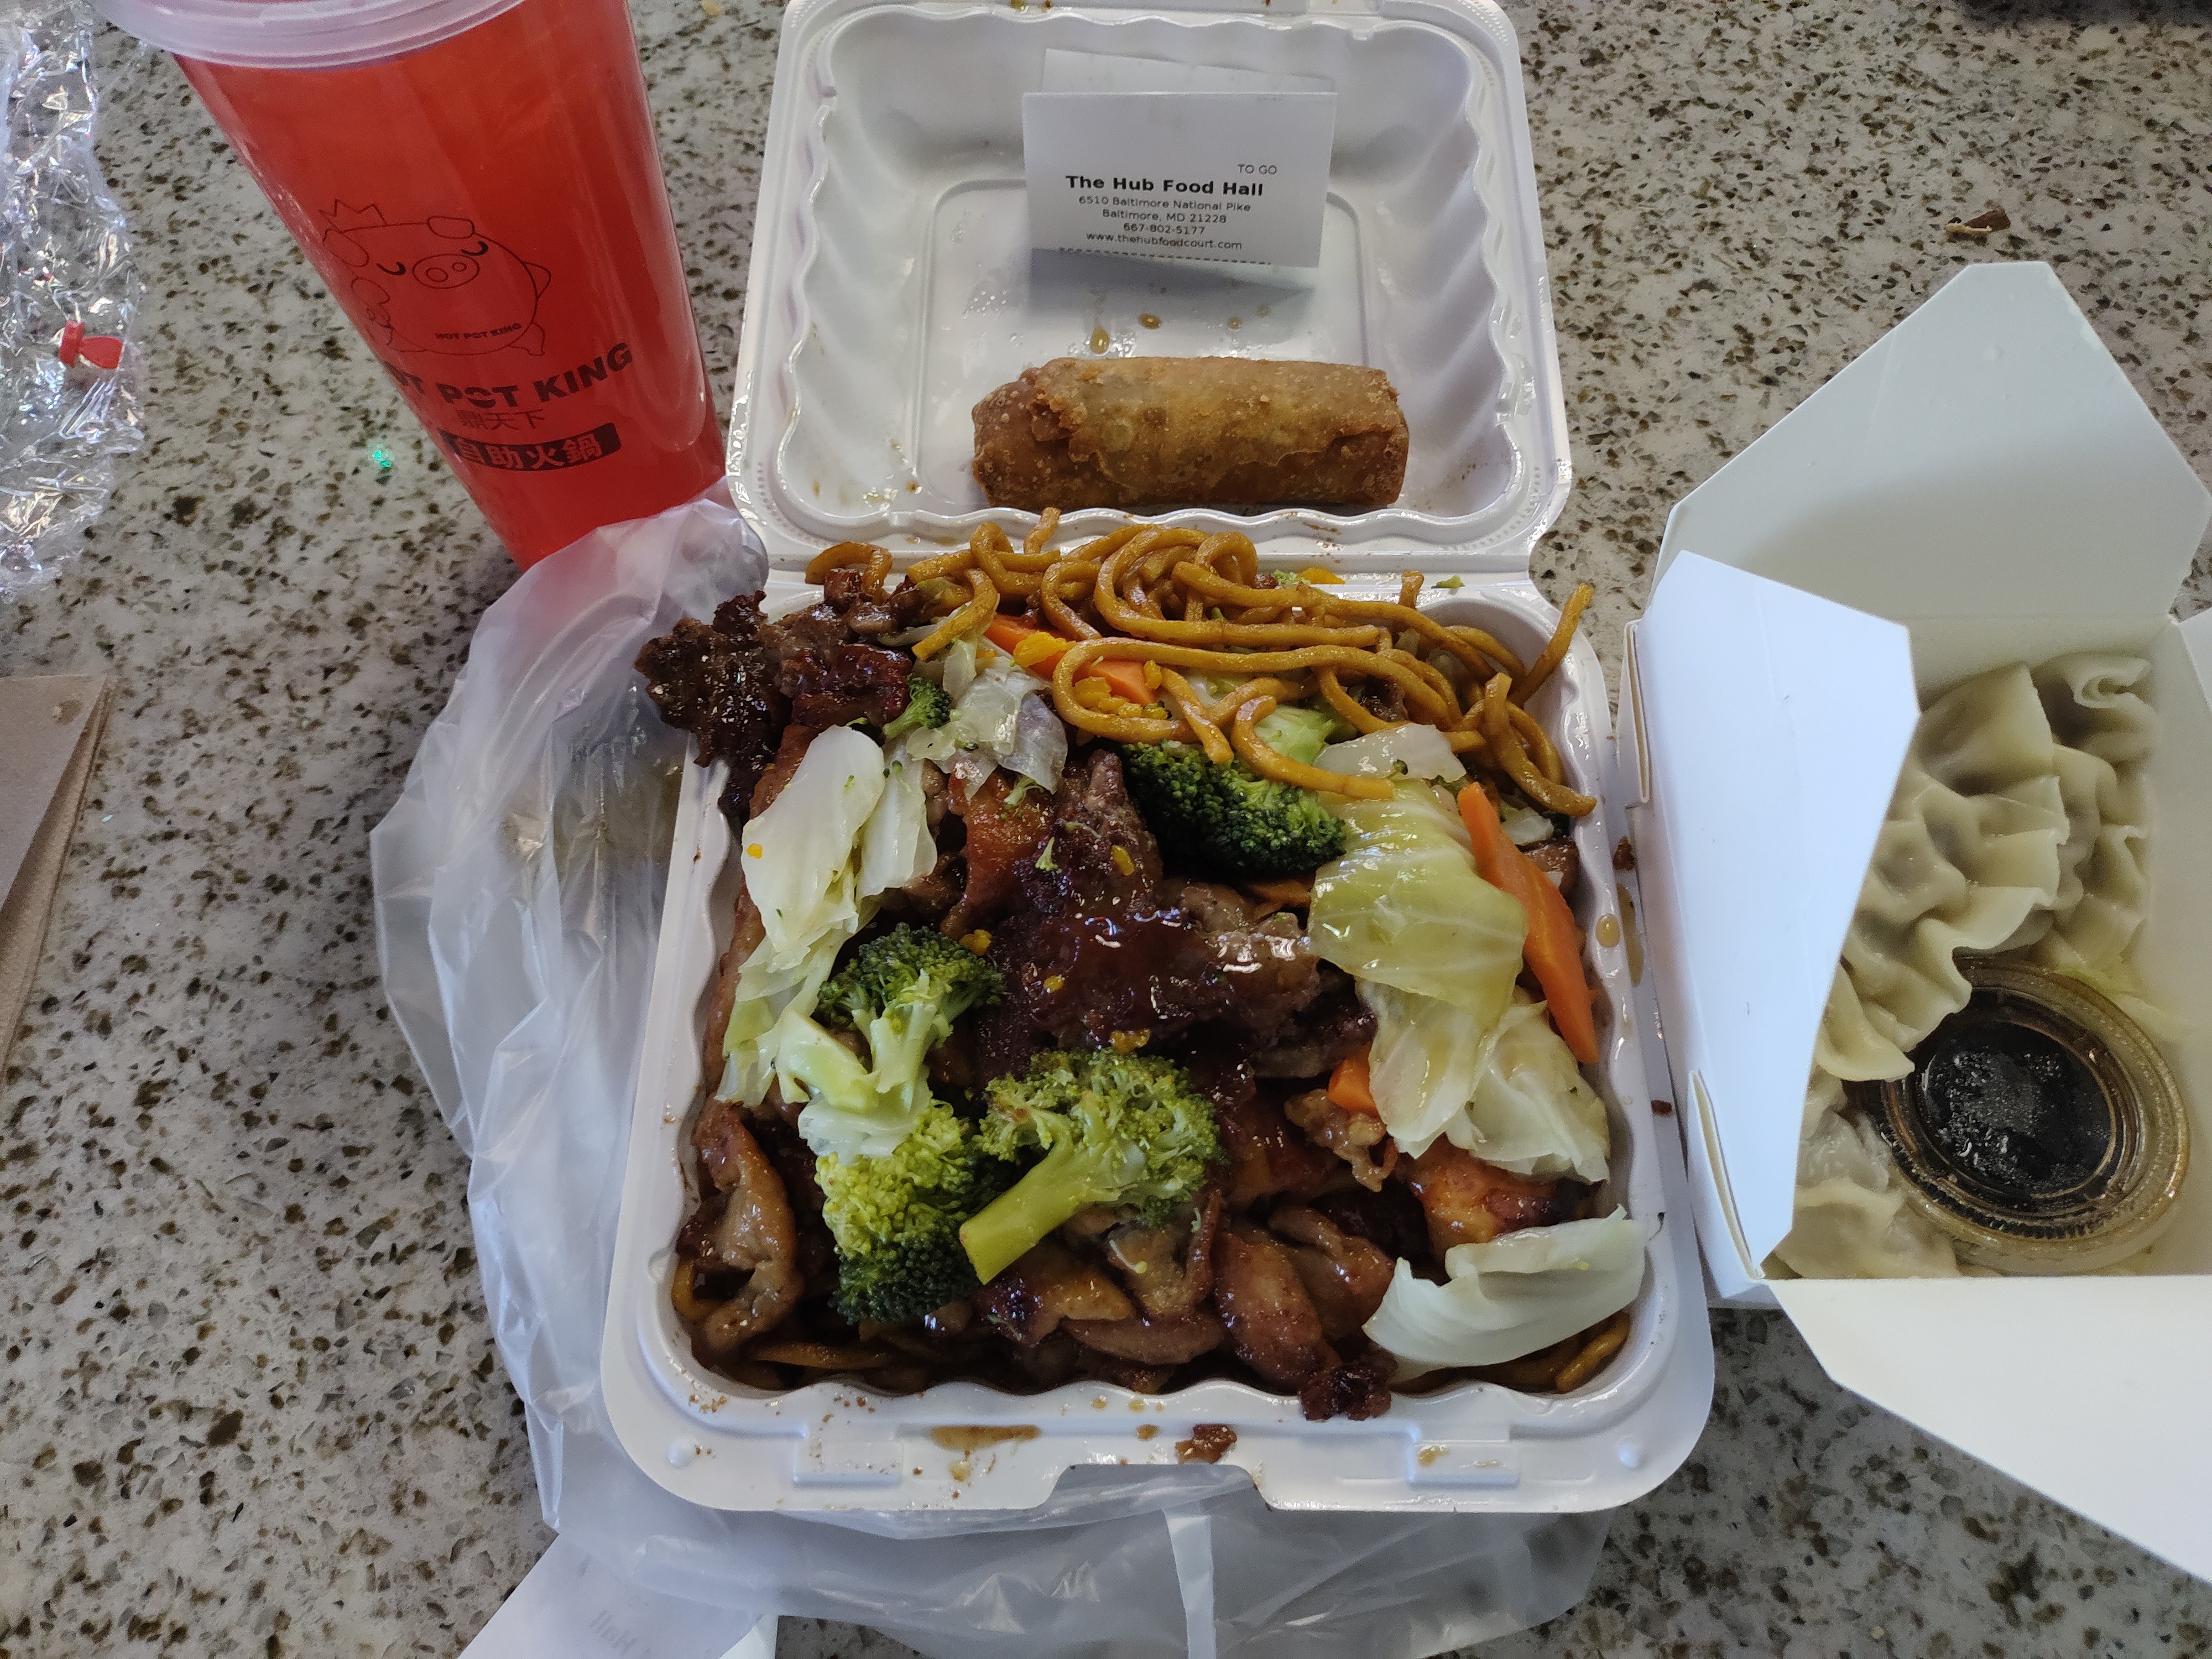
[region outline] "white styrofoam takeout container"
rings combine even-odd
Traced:
[[[2177,624],[2169,611],[2212,517],[2209,495],[2046,265],[1972,267],[1675,507],[1664,536],[1659,583],[1627,652],[1620,769],[1639,854],[1646,923],[1707,1265],[1723,1297],[1780,1304],[1835,1380],[2197,1575],[2212,1574],[2212,1173],[2200,1170],[2182,1193],[2179,1218],[2123,1276],[1767,1281],[1759,1267],[1790,1225],[1801,1118],[1814,1032],[1920,700],[1988,667],[2083,648],[2124,649],[2150,659],[2160,735],[2149,763],[2151,904],[2133,957],[2154,1000],[2194,1028],[2162,1048],[2188,1098],[2197,1146],[2212,1146],[2212,614]]]
[[[696,1364],[669,1302],[672,1240],[698,1191],[684,1138],[699,1092],[706,1009],[735,899],[731,831],[716,805],[720,778],[694,765],[686,769],[630,1140],[602,1357],[602,1379],[614,1424],[632,1455],[658,1482],[694,1502],[729,1509],[1011,1509],[1042,1503],[1065,1469],[1083,1463],[1173,1464],[1176,1443],[1200,1422],[1231,1425],[1239,1438],[1224,1461],[1247,1468],[1267,1501],[1283,1508],[1540,1511],[1606,1509],[1637,1498],[1671,1474],[1697,1440],[1711,1403],[1711,1357],[1679,1140],[1654,1124],[1644,1057],[1651,1022],[1630,877],[1612,872],[1620,813],[1607,803],[1577,826],[1577,849],[1590,878],[1577,897],[1577,921],[1597,939],[1590,955],[1603,990],[1596,1080],[1609,1108],[1614,1141],[1605,1199],[1658,1224],[1626,1350],[1590,1383],[1567,1397],[1535,1397],[1479,1382],[1396,1400],[1387,1415],[1365,1422],[1307,1423],[1297,1400],[1239,1382],[1213,1379],[1158,1397],[1091,1381],[1027,1395],[958,1382],[894,1398],[844,1382],[769,1395],[744,1389]],[[1611,773],[1608,703],[1595,650],[1581,641],[1530,709],[1554,733],[1574,787],[1603,795]],[[1439,618],[1486,625],[1525,659],[1540,649],[1557,617],[1531,585],[1500,584],[1434,605]],[[996,1425],[1036,1432],[974,1452],[932,1442],[933,1431]],[[804,590],[777,582],[769,603],[793,604]]]
[[[1412,439],[1405,491],[1393,507],[1345,516],[1302,507],[1248,516],[1196,509],[1164,516],[1171,524],[1245,531],[1267,552],[1311,562],[1332,544],[1365,565],[1516,574],[1563,504],[1571,476],[1517,51],[1510,25],[1492,0],[1168,0],[1142,6],[1070,0],[1043,5],[800,0],[787,14],[780,47],[730,429],[732,488],[780,564],[848,538],[903,549],[960,541],[991,517],[1018,540],[1032,516],[989,509],[971,475],[973,405],[995,387],[1053,357],[1089,356],[1101,330],[1112,356],[1229,356],[1353,362],[1385,370],[1398,390]],[[1048,50],[1158,59],[1327,81],[1339,94],[1321,264],[1310,269],[1031,251],[1023,173],[1021,96],[1042,88]],[[1076,532],[1119,521],[1096,511],[1068,517]]]
[[[1093,327],[1108,326],[1117,350],[1316,357],[1384,367],[1401,392],[1414,442],[1405,506],[1370,514],[1176,513],[1166,522],[1246,531],[1271,563],[1368,571],[1389,594],[1407,567],[1458,575],[1467,586],[1426,601],[1533,655],[1558,619],[1528,578],[1528,553],[1563,505],[1571,475],[1516,47],[1509,24],[1488,0],[1379,0],[1379,3],[1033,7],[801,0],[783,27],[732,428],[732,493],[771,553],[770,609],[803,601],[798,572],[823,545],[846,538],[933,551],[994,518],[1018,539],[1029,515],[986,511],[967,474],[970,404],[1030,364],[1085,350]],[[697,1091],[705,1002],[732,911],[715,781],[692,767],[684,784],[626,1176],[601,1365],[613,1421],[640,1466],[679,1496],[716,1507],[880,1510],[1034,1506],[1077,1463],[1172,1463],[1175,1442],[1201,1421],[1237,1427],[1231,1452],[1271,1504],[1292,1508],[1565,1511],[1617,1506],[1663,1480],[1693,1445],[1710,1407],[1712,1361],[1678,1139],[1655,1131],[1644,1052],[1656,1027],[1636,926],[1633,874],[1607,881],[1621,817],[1609,802],[1580,827],[1582,925],[1623,930],[1592,954],[1605,993],[1600,1086],[1614,1119],[1611,1195],[1657,1226],[1626,1350],[1574,1396],[1540,1399],[1480,1383],[1399,1400],[1382,1419],[1308,1424],[1295,1399],[1220,1380],[1156,1398],[1091,1382],[1026,1396],[957,1382],[892,1399],[845,1383],[758,1396],[696,1366],[668,1305],[671,1242],[696,1194],[683,1139]],[[1340,93],[1323,265],[1312,272],[1029,252],[1021,191],[1019,93],[1039,83],[1047,47],[1329,77]],[[1555,735],[1575,786],[1605,799],[1612,777],[1609,700],[1594,650],[1581,641],[1531,708]],[[932,1431],[996,1425],[1037,1431],[971,1454],[938,1446]],[[1065,520],[1064,536],[1108,527],[1121,515],[1086,513]]]

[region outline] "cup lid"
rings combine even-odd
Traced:
[[[182,58],[228,65],[304,70],[346,67],[416,51],[457,35],[509,9],[520,0],[92,0],[96,10],[120,28]]]

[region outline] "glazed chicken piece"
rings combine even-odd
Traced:
[[[1304,1198],[1321,1193],[1339,1178],[1340,1162],[1291,1125],[1280,1109],[1260,1096],[1246,1066],[1218,1066],[1199,1063],[1192,1067],[1194,1080],[1215,1106],[1217,1125],[1229,1163],[1224,1196],[1229,1210],[1240,1212],[1261,1198],[1281,1193]]]
[[[1014,1342],[1024,1347],[1034,1347],[1067,1322],[1108,1323],[1134,1319],[1138,1310],[1103,1268],[1081,1260],[1056,1238],[1048,1237],[1036,1245],[979,1291],[973,1299],[978,1309]]]
[[[1398,1149],[1378,1116],[1368,1112],[1350,1112],[1331,1102],[1325,1089],[1316,1089],[1293,1097],[1285,1103],[1284,1113],[1314,1144],[1332,1152],[1347,1165],[1355,1181],[1370,1191],[1379,1191],[1398,1162]]]
[[[1170,1319],[1187,1313],[1204,1302],[1212,1288],[1213,1255],[1223,1206],[1219,1188],[1209,1187],[1194,1215],[1155,1226],[1128,1220],[1111,1224],[1103,1234],[1106,1255],[1123,1276],[1123,1282],[1146,1316]]]
[[[1486,1163],[1441,1139],[1417,1160],[1399,1162],[1398,1176],[1413,1191],[1426,1215],[1432,1250],[1439,1261],[1449,1249],[1461,1244],[1489,1243],[1503,1233],[1573,1219],[1577,1192],[1560,1178],[1538,1180],[1519,1176]]]
[[[710,1100],[693,1132],[702,1170],[726,1201],[691,1269],[687,1263],[680,1271],[744,1274],[744,1282],[735,1295],[713,1307],[698,1323],[700,1340],[711,1352],[725,1355],[775,1327],[793,1310],[805,1288],[799,1264],[797,1225],[783,1184],[737,1109]]]
[[[1289,1254],[1320,1319],[1322,1331],[1334,1342],[1343,1342],[1360,1330],[1380,1306],[1395,1273],[1395,1260],[1370,1242],[1342,1231],[1314,1209],[1294,1206],[1278,1209],[1269,1219],[1270,1230],[1293,1244]]]
[[[1225,1334],[1223,1322],[1211,1310],[1199,1307],[1182,1313],[1154,1317],[1141,1314],[1120,1321],[1066,1319],[1062,1328],[1086,1347],[1117,1359],[1148,1366],[1171,1366],[1192,1360],[1221,1345]]]
[[[1022,871],[1035,865],[1051,834],[1054,798],[1032,789],[1011,804],[1008,799],[1012,781],[1004,771],[997,771],[969,796],[955,787],[947,793],[951,809],[964,820],[965,881],[960,899],[940,924],[942,931],[955,938],[995,922],[1020,900]]]
[[[1295,1388],[1339,1362],[1288,1246],[1261,1229],[1241,1221],[1228,1224],[1218,1240],[1214,1303],[1237,1357],[1276,1387]]]

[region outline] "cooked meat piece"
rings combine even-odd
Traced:
[[[1213,1302],[1236,1356],[1274,1386],[1295,1388],[1339,1359],[1323,1333],[1320,1318],[1288,1249],[1265,1231],[1243,1222],[1226,1225],[1218,1240]]]
[[[823,1217],[823,1200],[815,1175],[815,1155],[793,1122],[773,1114],[749,1115],[747,1126],[782,1183],[797,1230],[797,1261],[810,1292],[829,1293],[835,1287],[836,1266],[834,1241]]]
[[[1281,1194],[1307,1198],[1323,1191],[1337,1179],[1340,1165],[1334,1157],[1317,1147],[1288,1121],[1279,1107],[1261,1096],[1246,1066],[1200,1059],[1190,1066],[1194,1083],[1215,1105],[1217,1125],[1231,1163],[1225,1183],[1225,1200],[1230,1211],[1241,1212],[1260,1198]]]
[[[1062,1328],[1085,1346],[1120,1359],[1146,1365],[1170,1366],[1186,1363],[1221,1346],[1225,1332],[1220,1321],[1207,1309],[1198,1308],[1177,1315],[1154,1316],[1139,1314],[1121,1321],[1066,1320]]]
[[[1152,1365],[1125,1360],[1097,1350],[1083,1350],[1087,1374],[1139,1394],[1158,1395],[1166,1392],[1173,1379],[1173,1367],[1163,1365]]]
[[[1064,775],[1054,827],[1057,873],[1057,879],[1037,884],[1036,908],[1045,910],[1066,908],[1070,902],[1086,908],[1119,904],[1138,896],[1151,896],[1160,885],[1162,865],[1158,843],[1127,793],[1118,754],[1102,748],[1092,752],[1086,768],[1069,767]],[[1117,848],[1127,856],[1128,869],[1113,854]]]
[[[1332,1152],[1348,1166],[1355,1180],[1370,1190],[1379,1191],[1398,1161],[1398,1149],[1378,1117],[1369,1112],[1348,1112],[1330,1100],[1325,1090],[1316,1089],[1292,1097],[1284,1103],[1284,1114],[1316,1145]]]
[[[963,893],[960,854],[941,852],[933,867],[924,875],[884,896],[881,915],[884,921],[907,922],[926,927],[937,925],[957,903]]]
[[[1423,1267],[1431,1261],[1426,1215],[1410,1188],[1401,1180],[1388,1181],[1378,1193],[1358,1188],[1335,1189],[1309,1200],[1309,1206],[1345,1233],[1366,1239],[1393,1259],[1403,1258]]]
[[[942,931],[956,938],[992,925],[1023,899],[1023,875],[1033,868],[1051,835],[1054,799],[1033,787],[1009,804],[1012,780],[997,771],[978,789],[965,796],[956,787],[950,792],[952,810],[963,816],[966,834],[963,854],[967,870],[962,899],[943,921]]]
[[[1528,858],[1547,874],[1557,889],[1571,899],[1579,872],[1579,855],[1571,837],[1559,836],[1522,849]]]
[[[850,641],[852,635],[842,617],[832,606],[823,604],[760,624],[757,635],[780,672],[788,660],[802,656],[825,657],[840,646]]]
[[[714,1308],[700,1323],[699,1339],[714,1354],[726,1353],[777,1325],[795,1305],[805,1285],[798,1263],[797,1228],[783,1183],[769,1162],[737,1109],[710,1100],[693,1132],[703,1169],[725,1201],[722,1214],[696,1260],[702,1269],[746,1276],[736,1293]]]
[[[822,727],[864,720],[879,726],[896,718],[906,707],[912,660],[905,653],[857,643],[845,619],[832,605],[823,604],[760,626],[757,637],[775,667],[777,689],[791,701],[793,720]]]
[[[1157,846],[1127,793],[1118,754],[1102,750],[1067,774],[1043,844],[1014,865],[1022,901],[995,932],[990,956],[1008,981],[1009,995],[978,1021],[988,1073],[1015,1068],[1047,1040],[1064,1047],[1155,1046],[1209,1020],[1268,1031],[1288,1022],[1319,988],[1319,966],[1291,917],[1209,932],[1190,911],[1166,901]],[[1230,889],[1180,884],[1215,918],[1241,924],[1249,913]],[[980,865],[972,842],[981,823],[970,814],[969,902],[975,905]]]
[[[940,1096],[956,1097],[977,1092],[984,1080],[973,1021],[957,1020],[951,1034],[927,1053],[927,1073]]]
[[[948,783],[945,772],[934,762],[921,761],[913,763],[919,766],[925,803],[926,824],[934,836],[945,820],[951,805]]]
[[[815,726],[848,725],[860,720],[880,727],[896,719],[907,707],[911,660],[904,653],[854,643],[840,647],[829,659],[796,659],[786,665],[778,679],[791,698],[793,719]]]
[[[1407,717],[1404,693],[1394,680],[1370,678],[1352,690],[1352,694],[1370,712],[1386,723],[1403,722]]]
[[[1094,1359],[1066,1334],[1056,1332],[1030,1348],[1002,1342],[998,1344],[1000,1361],[1009,1365],[1028,1389],[1047,1390],[1085,1376]]]
[[[1310,952],[1298,920],[1272,907],[1247,900],[1234,888],[1222,884],[1170,877],[1158,885],[1164,903],[1184,912],[1207,937],[1208,947],[1235,994],[1224,1018],[1245,1030],[1268,1031],[1283,1025],[1315,1000],[1325,965]]]
[[[1102,1268],[1078,1258],[1056,1239],[1048,1238],[1036,1246],[978,1292],[973,1299],[979,1310],[1019,1346],[1033,1347],[1068,1320],[1111,1322],[1129,1319],[1136,1314],[1134,1306]]]
[[[1107,1257],[1122,1273],[1125,1285],[1146,1314],[1158,1319],[1182,1315],[1206,1298],[1213,1275],[1212,1253],[1224,1205],[1219,1187],[1210,1186],[1194,1214],[1155,1227],[1132,1220],[1111,1225],[1103,1236]]]
[[[746,1148],[758,1151],[744,1123],[742,1109],[726,1102],[709,1098],[703,1103],[694,1122],[690,1139],[711,1192],[726,1192],[737,1184],[743,1170],[743,1158]]]
[[[763,771],[748,801],[748,816],[757,816],[768,811],[795,774],[820,726],[794,722],[785,728],[772,761]]]
[[[1081,1246],[1096,1244],[1116,1226],[1122,1224],[1120,1213],[1113,1206],[1097,1203],[1079,1211],[1060,1226],[1060,1237],[1073,1245]]]
[[[765,937],[764,925],[739,875],[732,938],[720,959],[702,1034],[702,1084],[711,1093],[718,1090],[724,1068],[723,1041],[733,1007],[738,980],[744,963]]]
[[[1303,1415],[1310,1420],[1321,1421],[1340,1416],[1360,1421],[1387,1413],[1393,1401],[1389,1383],[1396,1369],[1395,1358],[1382,1349],[1370,1347],[1367,1352],[1316,1374],[1299,1389]]]
[[[1352,978],[1331,964],[1320,964],[1315,996],[1274,1039],[1273,1045],[1253,1055],[1255,1074],[1266,1078],[1304,1079],[1326,1076],[1344,1058],[1366,1048],[1373,1040],[1376,1024],[1373,1013],[1360,1001]]]
[[[1127,910],[1024,916],[1009,921],[998,933],[990,954],[1008,981],[1007,998],[981,1016],[981,1025],[1041,1034],[1063,1047],[1098,1048],[1120,1039],[1145,1046],[1182,1030],[1216,1011],[1224,1000],[1222,980],[1205,937],[1178,911],[1158,911],[1142,903]]]
[[[822,580],[823,602],[849,623],[849,612],[867,597],[865,566],[855,564],[842,567],[826,573]]]
[[[635,662],[647,683],[647,694],[666,723],[693,733],[702,765],[720,759],[730,763],[729,781],[720,805],[734,823],[743,820],[744,808],[789,715],[788,702],[777,686],[775,661],[757,640],[760,617],[757,596],[740,596],[720,605],[710,625],[685,617],[669,634],[647,642]]]
[[[1170,876],[1160,880],[1158,887],[1164,902],[1187,912],[1201,928],[1216,933],[1249,929],[1279,908],[1251,902],[1232,886],[1209,881]]]
[[[1535,1180],[1518,1176],[1483,1161],[1441,1139],[1417,1160],[1401,1160],[1396,1173],[1417,1196],[1426,1215],[1432,1250],[1439,1261],[1449,1249],[1460,1244],[1486,1243],[1506,1232],[1574,1218],[1579,1193],[1563,1179]]]
[[[1281,878],[1248,879],[1239,884],[1237,889],[1256,920],[1285,908],[1304,912],[1310,909],[1312,895],[1312,878],[1307,875]]]
[[[865,566],[845,566],[826,574],[822,584],[824,603],[841,616],[848,628],[856,635],[870,638],[898,630],[908,625],[901,622],[881,589],[870,591]]]
[[[1293,1243],[1292,1260],[1319,1316],[1325,1335],[1340,1343],[1362,1328],[1381,1304],[1395,1272],[1395,1260],[1367,1240],[1342,1231],[1319,1212],[1302,1206],[1279,1207],[1269,1218],[1270,1231]]]
[[[1286,1027],[1314,1000],[1321,987],[1321,960],[1310,951],[1304,932],[1294,916],[1279,913],[1250,928],[1206,933],[1206,938],[1231,997],[1220,1017],[1228,1023],[1250,1032],[1272,1033]]]

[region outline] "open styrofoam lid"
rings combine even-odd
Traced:
[[[1389,374],[1413,432],[1406,486],[1397,503],[1376,511],[1181,509],[1146,517],[1206,532],[1243,531],[1268,561],[1518,576],[1565,501],[1571,471],[1518,52],[1510,24],[1492,0],[1176,1],[1140,9],[1084,0],[1040,8],[799,0],[786,15],[772,105],[731,428],[732,489],[781,569],[848,538],[909,550],[963,542],[988,519],[1018,539],[1035,518],[987,505],[969,471],[975,402],[1026,368],[1063,356],[1221,356],[1358,362]],[[1021,99],[1044,88],[1048,53],[1161,60],[1334,88],[1339,98],[1320,265],[1304,269],[1032,251],[1024,189]],[[1125,515],[1097,509],[1068,515],[1064,535],[1102,534]]]

